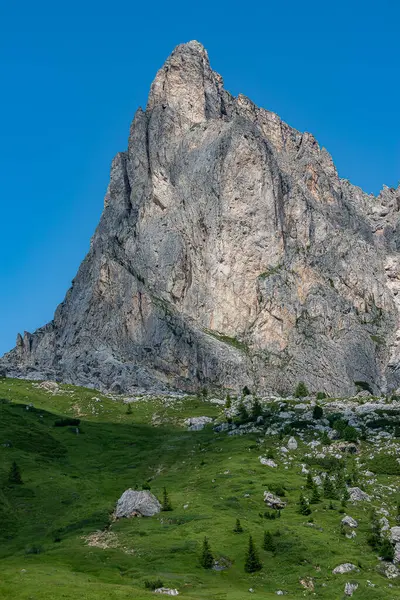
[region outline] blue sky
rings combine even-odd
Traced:
[[[32,331],[52,318],[56,305],[62,300],[89,245],[89,241],[100,215],[113,154],[126,148],[129,125],[137,106],[145,105],[149,86],[159,68],[176,44],[196,38],[207,47],[213,68],[223,75],[226,88],[236,95],[241,92],[260,105],[274,111],[295,128],[312,132],[331,153],[341,176],[376,194],[384,183],[394,187],[400,178],[400,53],[398,39],[400,4],[394,0],[377,2],[342,0],[331,3],[291,0],[245,3],[204,1],[198,3],[157,1],[144,4],[132,1],[106,2],[90,0],[48,1],[12,0],[0,2],[0,153],[2,222],[0,240],[1,279],[0,310],[0,354],[13,347],[17,331]]]

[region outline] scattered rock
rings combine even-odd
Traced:
[[[263,457],[259,457],[260,463],[263,465],[275,468],[277,467],[277,465],[272,459],[268,459]]]
[[[398,577],[400,573],[398,569],[394,564],[390,563],[386,564],[385,563],[384,572],[385,576],[389,579],[394,579]]]
[[[306,577],[302,579],[300,579],[300,584],[306,589],[312,591],[314,591],[314,583],[312,578],[310,577]]]
[[[357,528],[358,526],[358,521],[353,518],[349,516],[345,516],[341,521],[342,525],[346,525],[352,528]]]
[[[213,419],[209,417],[205,416],[200,416],[202,417],[192,417],[188,418],[185,420],[185,424],[187,427],[189,431],[197,431],[202,430],[205,426],[206,425],[213,422]]]
[[[351,488],[347,488],[350,496],[350,500],[353,502],[362,501],[370,501],[371,499],[369,495],[364,492],[358,487],[349,487]]]
[[[153,516],[161,511],[161,505],[155,496],[148,490],[138,491],[131,489],[127,489],[118,500],[115,512],[115,516],[117,519],[126,517],[127,518],[134,516]]]
[[[344,592],[346,596],[352,596],[355,591],[356,591],[358,587],[358,583],[351,583],[349,582],[345,584]]]
[[[343,563],[334,568],[332,572],[334,574],[342,574],[354,571],[358,571],[358,569],[354,564],[350,563]]]
[[[264,491],[264,501],[270,508],[277,509],[277,510],[282,509],[286,506],[286,502],[282,501],[279,497],[267,491]]]
[[[295,450],[298,448],[298,444],[295,438],[294,437],[290,437],[288,441],[287,446],[289,450]]]
[[[179,595],[179,593],[177,589],[173,589],[162,587],[160,588],[156,588],[154,591],[154,593],[164,594],[166,595],[175,596]]]
[[[53,381],[44,381],[39,384],[38,383],[38,388],[43,389],[50,392],[55,393],[59,391],[59,384]]]
[[[114,548],[118,547],[118,540],[117,536],[114,532],[110,531],[97,531],[82,538],[86,541],[88,546],[101,548],[102,549]]]
[[[393,543],[397,543],[400,542],[400,526],[395,526],[390,528],[390,533],[389,535],[390,539]]]

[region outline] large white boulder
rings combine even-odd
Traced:
[[[153,516],[161,511],[161,505],[157,498],[149,491],[145,490],[138,491],[131,489],[127,489],[118,500],[115,512],[115,516],[117,519],[126,517],[127,518],[134,516]]]

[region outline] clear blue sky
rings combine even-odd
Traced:
[[[376,194],[384,183],[394,187],[400,178],[400,61],[399,38],[400,6],[397,1],[337,0],[333,3],[303,0],[255,1],[251,3],[202,0],[196,3],[163,0],[150,2],[86,0],[58,2],[54,0],[3,0],[0,4],[0,107],[1,233],[0,354],[13,346],[18,331],[35,329],[51,319],[88,248],[89,241],[100,216],[111,160],[116,151],[125,150],[130,122],[138,105],[144,106],[152,78],[176,44],[196,38],[207,47],[213,68],[223,75],[226,88],[236,95],[241,91],[262,106],[276,112],[293,127],[311,132],[332,154],[341,176]]]

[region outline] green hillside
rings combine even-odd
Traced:
[[[178,589],[182,598],[228,600],[275,598],[279,589],[289,598],[316,597],[330,600],[343,598],[345,582],[358,582],[354,596],[365,599],[400,598],[399,580],[382,575],[383,561],[367,541],[371,534],[371,507],[387,509],[390,526],[396,525],[400,465],[396,459],[397,439],[393,435],[398,413],[380,414],[381,422],[365,431],[356,456],[338,450],[322,458],[307,443],[320,440],[323,434],[300,419],[282,426],[277,422],[277,405],[263,406],[265,429],[243,435],[215,432],[210,424],[200,431],[188,431],[183,421],[188,417],[207,416],[224,421],[224,407],[203,398],[152,398],[132,402],[130,412],[122,399],[109,398],[94,390],[63,386],[55,393],[40,388],[37,383],[2,378],[0,382],[0,598],[18,600],[114,600],[159,598],[145,588],[145,580],[161,580],[165,587]],[[127,488],[148,488],[161,500],[163,488],[167,489],[173,510],[153,517],[125,519],[113,522],[111,516],[118,499]],[[314,476],[327,472],[333,475],[334,499],[324,498],[322,485],[318,488],[322,501],[310,505],[311,515],[299,514],[300,493],[309,499],[313,491],[307,487],[306,469]],[[250,534],[254,540],[263,568],[255,574],[246,574],[243,567]],[[345,479],[372,495],[371,502],[342,502]],[[199,559],[205,535],[209,540],[215,560],[226,568],[220,571],[202,569]],[[279,495],[288,505],[280,512],[269,510],[262,499],[265,490]],[[347,514],[359,521],[356,538],[348,538],[340,520]],[[10,483],[8,477],[13,460],[20,468],[23,484]],[[353,563],[358,571],[336,575],[331,572],[340,563]],[[279,450],[294,432],[299,447],[284,454]],[[274,551],[262,550],[264,531],[271,532]],[[65,416],[80,419],[79,425],[55,426],[56,422]],[[368,431],[389,431],[392,437],[370,439]],[[259,456],[271,457],[278,467],[261,465]],[[373,484],[364,473],[366,468],[374,472]],[[233,532],[238,517],[244,532]]]

